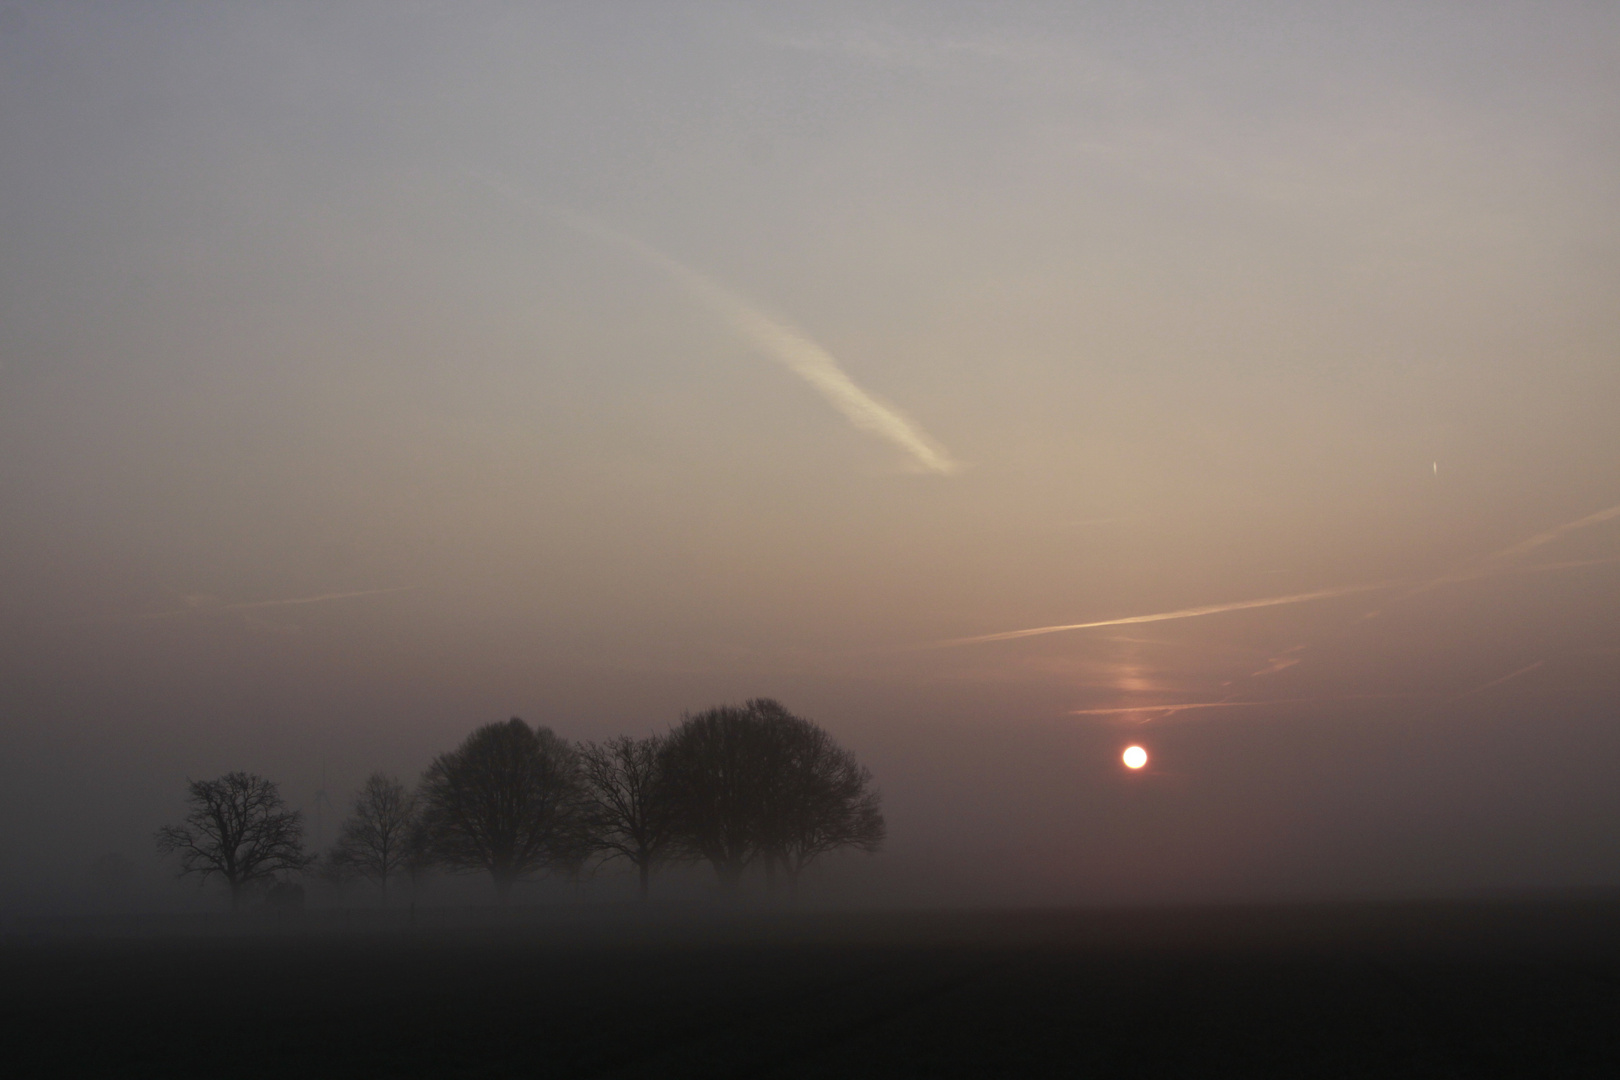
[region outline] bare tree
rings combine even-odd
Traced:
[[[573,749],[546,728],[532,729],[519,718],[478,728],[457,749],[436,758],[424,775],[421,795],[428,845],[435,862],[455,871],[489,871],[503,903],[515,882],[539,870],[567,865],[577,848],[578,765]]]
[[[155,838],[159,854],[179,853],[181,875],[220,876],[228,885],[233,910],[239,909],[241,893],[254,884],[273,879],[279,872],[303,870],[312,861],[303,851],[300,813],[287,810],[275,784],[264,778],[237,770],[215,780],[190,782],[187,802],[191,805],[183,824],[159,829]]]
[[[765,839],[767,868],[779,866],[786,872],[790,884],[796,883],[803,869],[821,855],[846,846],[875,853],[887,834],[878,792],[872,787],[870,772],[818,725],[784,712],[773,726],[775,748],[779,763],[769,794]]]
[[[405,870],[412,855],[411,843],[417,816],[417,798],[398,779],[377,771],[369,777],[355,798],[350,817],[341,825],[337,841],[329,857],[332,866],[341,877],[359,877],[374,883],[380,888],[382,904],[386,907],[390,880]]]
[[[667,855],[675,836],[670,805],[662,780],[661,750],[664,741],[656,736],[639,739],[621,735],[602,744],[592,742],[581,745],[579,753],[584,795],[583,821],[591,847],[610,859],[623,857],[637,869],[641,900],[648,898],[650,871]]]

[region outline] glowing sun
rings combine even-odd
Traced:
[[[1132,745],[1124,750],[1122,757],[1123,762],[1129,769],[1136,770],[1143,768],[1148,760],[1148,755],[1145,749],[1138,745]]]

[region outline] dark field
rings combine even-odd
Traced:
[[[7,1076],[552,1076],[571,1077],[1020,1076],[1620,1076],[1620,903],[1603,902],[1119,911],[716,915],[550,911],[425,916],[413,927],[357,922],[365,916],[319,911],[298,918],[34,925],[4,942],[0,1001]]]

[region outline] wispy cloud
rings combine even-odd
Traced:
[[[1250,674],[1251,678],[1267,676],[1287,669],[1300,663],[1302,658],[1296,654],[1305,649],[1305,645],[1301,644],[1286,649],[1275,655],[1268,658],[1266,666]]]
[[[639,239],[585,215],[538,203],[506,180],[480,175],[480,180],[513,199],[547,214],[594,238],[625,250],[669,276],[704,306],[720,317],[736,334],[804,380],[855,427],[887,441],[905,453],[919,470],[950,476],[961,467],[942,447],[907,416],[860,387],[827,350],[795,327],[770,316],[722,284]]]
[[[1103,627],[1147,623],[1192,618],[1237,611],[1295,604],[1385,589],[1395,586],[1401,582],[1381,582],[1337,587],[1309,592],[1181,609],[1174,611],[1079,623],[1048,626],[932,642],[932,647],[949,647],[1012,640],[1049,634]]]
[[[679,282],[698,300],[721,317],[740,336],[789,369],[815,389],[855,427],[884,439],[901,450],[921,469],[943,475],[954,473],[959,467],[946,451],[910,419],[858,386],[830,353],[796,328],[769,317],[718,282],[638,240],[595,223],[575,222],[596,235],[612,238]]]

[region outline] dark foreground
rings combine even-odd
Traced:
[[[1333,1077],[1620,1076],[1620,903],[1566,902],[1120,912],[680,916],[641,913],[516,912],[499,920],[439,915],[408,928],[313,913],[296,919],[127,924],[119,928],[38,924],[0,944],[0,1070],[9,1076],[442,1077],[1162,1076]]]

